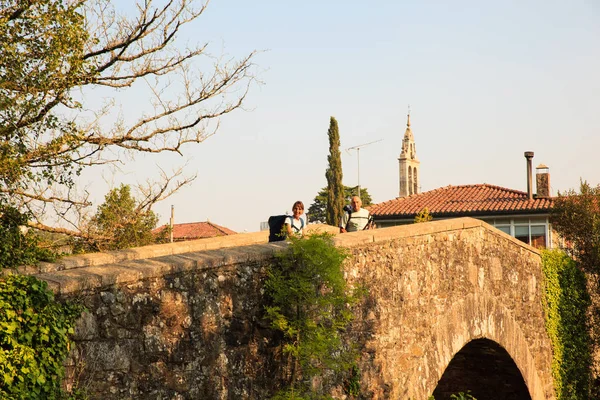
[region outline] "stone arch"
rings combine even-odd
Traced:
[[[446,368],[433,393],[436,400],[450,400],[452,395],[461,392],[467,392],[477,399],[500,400],[514,399],[523,400],[531,400],[528,389],[521,373],[508,352],[502,346],[491,340],[482,338],[470,341],[455,355]]]
[[[553,397],[553,388],[543,384],[538,374],[534,357],[531,353],[525,336],[510,310],[504,307],[492,296],[480,293],[470,293],[460,300],[454,302],[450,309],[439,317],[437,325],[432,327],[429,340],[423,342],[424,355],[414,370],[413,376],[409,377],[406,385],[408,398],[428,398],[434,391],[441,377],[455,355],[465,347],[469,342],[479,339],[486,339],[494,342],[506,350],[521,373],[529,391],[532,400],[545,400]]]

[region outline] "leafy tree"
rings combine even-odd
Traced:
[[[131,193],[129,185],[122,185],[118,188],[112,190],[105,196],[105,202],[98,207],[98,211],[91,220],[90,230],[94,233],[88,236],[96,239],[92,242],[87,243],[91,250],[99,251],[119,249],[146,245],[154,242],[152,231],[156,226],[158,218],[152,210],[148,209],[146,204],[137,202]]]
[[[563,194],[559,193],[554,202],[551,214],[551,220],[553,228],[565,242],[567,251],[576,259],[581,268],[597,277],[600,275],[600,186],[593,187],[583,180],[580,185],[580,193],[570,190]]]
[[[324,234],[313,234],[303,238],[290,238],[291,243],[286,251],[277,255],[277,262],[268,271],[268,277],[265,285],[266,293],[271,300],[271,305],[266,308],[267,316],[274,328],[282,332],[284,337],[283,352],[290,357],[289,387],[277,394],[275,399],[308,399],[323,398],[323,393],[319,393],[318,388],[312,388],[310,383],[312,378],[318,375],[324,379],[333,375],[348,374],[354,383],[352,389],[357,390],[356,370],[354,363],[357,354],[342,343],[341,334],[353,317],[349,307],[357,301],[360,291],[351,291],[347,286],[343,276],[342,263],[348,255],[344,249],[338,248],[333,244],[332,235]]]
[[[311,222],[322,223],[326,223],[327,190],[327,188],[322,188],[314,199],[314,201],[310,206],[308,210],[308,214]],[[357,190],[357,186],[351,187],[347,186],[343,186],[344,198],[343,204],[349,204],[351,199],[355,194]],[[361,197],[363,208],[372,204],[372,199],[367,188],[361,187]],[[339,220],[335,225],[339,224]]]
[[[327,188],[326,216],[325,220],[327,224],[337,226],[342,215],[344,203],[344,190],[342,182],[342,172],[340,148],[340,141],[338,123],[334,117],[330,117],[330,125],[328,130],[329,144],[328,167],[326,171]]]
[[[2,0],[0,10],[0,169],[0,197],[21,211],[28,210],[33,219],[29,224],[45,230],[81,236],[84,211],[90,204],[87,195],[76,187],[76,181],[83,168],[109,164],[116,165],[123,160],[141,153],[149,155],[168,152],[181,154],[185,143],[200,143],[215,132],[220,117],[241,107],[252,80],[252,53],[240,59],[221,62],[206,54],[207,44],[185,47],[178,44],[177,39],[185,28],[200,17],[206,9],[206,3],[195,0],[174,0],[155,5],[152,1],[138,2],[128,14],[120,12],[110,1],[32,0]],[[147,186],[144,201],[157,202],[192,180],[195,176],[184,177],[180,169],[172,173],[162,173],[162,179]],[[129,107],[125,116],[118,96],[127,96],[130,91],[144,95],[153,111],[136,114],[135,107]],[[49,218],[62,220],[63,229],[50,225]],[[203,59],[210,64],[201,65]]]
[[[417,223],[432,221],[433,217],[429,212],[428,208],[426,207],[420,211],[415,217],[414,222]]]
[[[39,239],[35,231],[31,229],[27,229],[27,215],[21,213],[12,206],[0,206],[0,270],[4,268],[15,268],[24,265],[33,265],[40,261],[48,261],[54,259],[54,254],[47,250],[41,249],[38,245]]]

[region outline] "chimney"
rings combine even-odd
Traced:
[[[532,159],[534,155],[534,152],[530,151],[525,151],[524,155],[527,161],[527,189],[528,199],[531,200],[533,199],[532,188]]]
[[[536,167],[536,197],[550,197],[550,178],[549,169],[545,164],[541,164]]]

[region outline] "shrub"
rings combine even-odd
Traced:
[[[277,262],[269,269],[266,284],[266,292],[272,304],[266,308],[266,314],[273,328],[283,333],[284,340],[283,351],[288,356],[291,369],[289,376],[289,387],[276,395],[275,399],[320,399],[329,397],[311,386],[312,377],[318,376],[322,378],[334,376],[344,372],[352,383],[351,389],[354,395],[359,390],[356,366],[355,367],[356,353],[342,343],[341,334],[353,318],[349,307],[356,302],[361,291],[349,289],[344,279],[342,268],[342,264],[348,255],[345,250],[334,246],[332,236],[327,234],[314,234],[304,238],[292,238],[287,250],[277,255]]]

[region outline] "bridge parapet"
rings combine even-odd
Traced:
[[[265,232],[236,237],[224,237],[215,242],[152,246],[127,252],[68,261],[39,274],[60,296],[82,298],[89,310],[78,323],[77,347],[69,361],[69,372],[91,386],[95,398],[113,399],[134,398],[178,398],[261,399],[267,397],[280,380],[278,374],[282,361],[278,338],[263,321],[262,279],[275,253],[286,244],[267,244]],[[364,283],[369,289],[368,299],[356,310],[357,318],[347,338],[360,345],[362,355],[360,364],[365,397],[378,399],[428,399],[452,359],[469,341],[489,339],[506,349],[517,366],[533,399],[553,399],[550,369],[550,344],[545,332],[541,302],[541,274],[539,252],[478,220],[461,218],[338,235],[334,239],[337,245],[347,247],[353,256],[344,267],[350,283]]]

